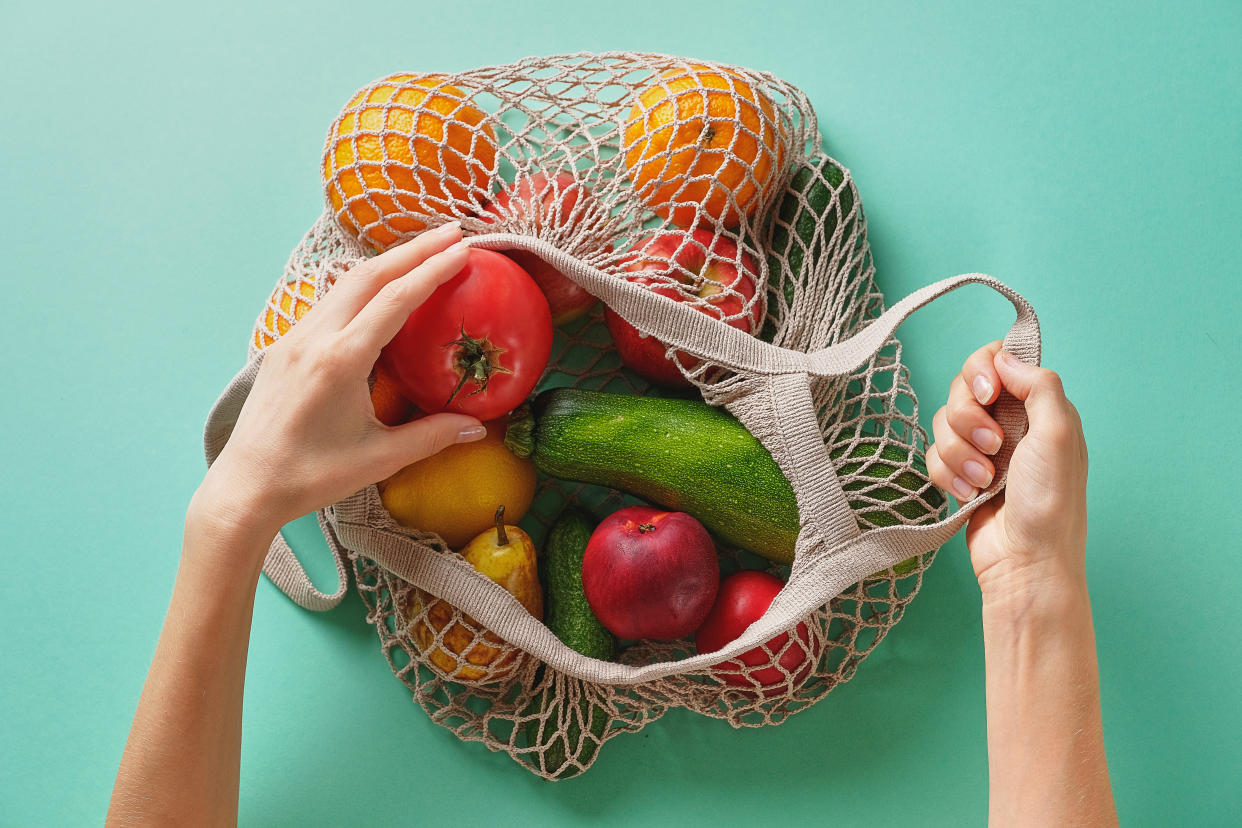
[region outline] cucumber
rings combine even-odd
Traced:
[[[514,413],[505,441],[517,456],[530,457],[541,472],[558,478],[602,485],[636,495],[662,507],[691,514],[725,543],[748,550],[778,563],[791,564],[800,525],[796,500],[791,486],[767,450],[728,412],[700,401],[644,397],[562,388],[541,392],[527,411]],[[919,470],[896,473],[908,461],[904,449],[888,445],[877,458],[875,443],[857,444],[841,468],[845,472],[877,479],[874,485],[863,479],[847,485],[847,492],[897,504],[893,508],[910,521],[933,520],[943,497]],[[851,500],[863,529],[898,522],[888,511],[867,510],[866,500]],[[845,447],[833,451],[839,461]]]
[[[584,655],[602,660],[612,660],[616,651],[615,639],[593,613],[584,595],[582,583],[582,563],[587,544],[596,524],[578,509],[568,508],[560,515],[550,530],[540,562],[544,570],[545,588],[546,625],[566,645]]]
[[[589,700],[586,695],[580,695],[575,703],[576,711],[568,709],[563,701],[561,707],[556,707],[556,685],[549,685],[525,708],[524,715],[533,716],[537,715],[546,716],[542,723],[540,718],[529,718],[524,727],[528,746],[538,750],[538,756],[531,759],[541,770],[558,780],[569,778],[578,774],[589,765],[597,752],[611,715],[605,708]],[[540,665],[536,678],[536,684],[542,681],[545,667]],[[594,738],[584,736],[581,728],[585,722]],[[572,754],[576,764],[571,764],[568,757]],[[562,726],[562,717],[564,732],[558,733]]]
[[[564,644],[585,655],[602,660],[612,660],[616,652],[616,639],[598,620],[586,600],[582,585],[582,559],[596,523],[584,513],[572,507],[564,510],[550,529],[540,561],[544,585],[546,625]],[[528,720],[525,727],[528,746],[541,748],[539,762],[542,770],[557,779],[567,778],[580,772],[594,757],[610,716],[606,710],[589,702],[585,696],[578,697],[577,715],[569,714],[563,734],[557,734],[559,719],[548,710],[554,703],[553,688],[549,687],[537,696],[526,710],[526,714],[546,717],[541,728],[539,717]],[[589,729],[596,739],[583,737],[581,722],[589,722]],[[578,765],[567,763],[571,753]],[[541,665],[537,683],[543,678]]]
[[[839,245],[848,240],[853,231],[855,195],[852,186],[844,186],[847,172],[830,157],[821,155],[810,160],[796,170],[772,217],[768,262],[774,291],[778,280],[787,307],[792,307],[796,300],[795,284],[804,283],[823,258],[832,256],[837,248],[829,247],[839,224],[846,222]],[[769,319],[760,336],[770,342],[776,332],[775,323]],[[781,279],[781,258],[788,261],[792,279]],[[822,226],[818,239],[816,230]]]

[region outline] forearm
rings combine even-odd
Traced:
[[[994,599],[985,594],[983,617],[985,647],[990,789],[990,825],[1098,825],[1117,824],[1106,764],[1100,714],[1098,668],[1089,601],[1084,577],[1072,575],[1047,579],[1031,590],[1013,590]]]
[[[107,820],[111,824],[131,821],[225,823],[236,820],[243,685],[254,598],[260,566],[271,535],[264,530],[238,527],[210,519],[193,505],[187,518],[182,558],[169,608],[121,763]]]

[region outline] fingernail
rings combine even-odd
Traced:
[[[992,430],[984,427],[973,429],[972,436],[972,442],[981,450],[990,455],[998,451],[1002,443],[1002,437]]]
[[[977,461],[971,460],[967,460],[963,465],[962,470],[968,480],[976,486],[980,488],[984,488],[991,482],[992,476],[983,465]]]
[[[979,374],[974,379],[972,383],[973,392],[979,402],[985,404],[992,396],[994,389],[992,382],[983,374]]]
[[[455,254],[461,252],[468,251],[470,246],[466,239],[462,239],[447,248],[444,252]]]
[[[1010,366],[1015,368],[1022,367],[1026,364],[1012,353],[1006,350],[1001,350],[1001,359]]]
[[[484,437],[487,433],[486,427],[481,424],[474,424],[463,427],[458,434],[456,441],[458,443],[464,443],[476,441]]]
[[[960,502],[964,502],[972,499],[976,495],[976,490],[964,480],[958,477],[954,477],[952,485],[953,491]]]
[[[438,226],[430,231],[431,235],[443,236],[447,236],[460,229],[460,222],[456,221],[451,221]]]

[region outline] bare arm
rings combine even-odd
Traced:
[[[187,511],[182,556],[171,602],[123,755],[108,814],[109,825],[133,822],[216,824],[236,822],[243,685],[254,597],[264,554],[278,529],[290,520],[338,500],[450,444],[480,438],[484,429],[473,417],[439,413],[393,429],[376,421],[366,382],[377,356],[415,307],[464,265],[466,251],[452,244],[461,238],[456,224],[373,258],[349,273],[288,334],[270,348],[227,446],[208,472]]]
[[[1011,458],[1005,493],[977,509],[967,528],[967,541],[983,598],[989,762],[989,821],[996,825],[1113,825],[1117,822],[1106,763],[1101,721],[1097,658],[1085,572],[1087,454],[1080,421],[1055,372],[1025,365],[1001,350],[998,341],[973,354],[951,386],[948,402],[932,420],[936,442],[927,455],[932,479],[964,501],[973,498],[995,473],[990,457],[999,446],[1000,429],[987,410],[1003,387],[1025,403],[1030,425]]]

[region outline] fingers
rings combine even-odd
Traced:
[[[376,449],[383,459],[382,463],[390,468],[391,472],[435,454],[451,445],[479,440],[486,436],[486,429],[479,420],[470,416],[450,413],[438,413],[426,416],[395,428],[387,428],[376,442]]]
[[[1006,351],[1000,351],[993,360],[1003,387],[1015,397],[1024,402],[1029,423],[1028,432],[1043,440],[1055,443],[1066,443],[1081,438],[1081,422],[1076,409],[1066,397],[1060,377],[1054,371],[1025,363]]]
[[[344,331],[345,338],[369,365],[373,363],[384,346],[396,335],[412,312],[420,305],[442,284],[457,275],[466,264],[469,248],[466,242],[460,241],[450,247],[435,254],[409,272],[385,283],[348,324]]]
[[[375,297],[386,284],[412,271],[433,256],[461,240],[460,225],[456,222],[449,222],[414,238],[356,266],[348,272],[316,306],[319,325],[329,325],[333,330],[342,330]]]
[[[947,407],[942,407],[933,418],[934,447],[939,475],[933,474],[933,481],[950,491],[961,501],[972,499],[979,489],[985,488],[991,483],[996,471],[990,459],[953,429],[948,422]],[[929,472],[933,471],[929,462]]]
[[[996,470],[988,456],[999,450],[1004,433],[985,407],[997,399],[1001,384],[994,362],[995,354],[1000,351],[1002,343],[998,340],[982,347],[967,358],[961,371],[952,381],[947,402],[933,417],[934,446],[929,451],[928,465],[934,482],[955,495],[959,501],[970,500],[991,483]]]
[[[1001,386],[999,376],[994,363],[995,355],[1002,350],[1002,340],[996,340],[982,347],[968,357],[959,376],[964,385],[968,387],[976,401],[982,405],[988,405],[995,401]]]

